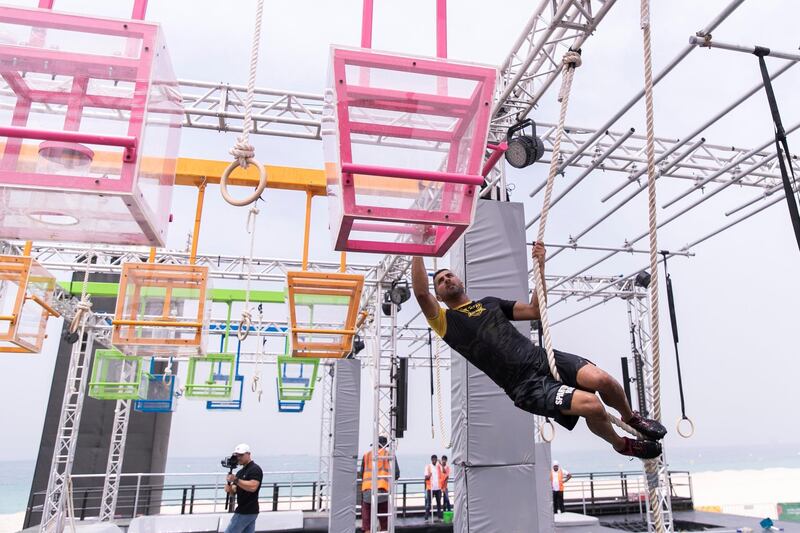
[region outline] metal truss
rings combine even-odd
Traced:
[[[381,284],[374,294],[376,311],[372,322],[373,336],[370,343],[372,360],[374,417],[372,447],[373,452],[372,471],[373,488],[372,492],[371,513],[372,524],[379,524],[378,518],[387,517],[387,533],[394,533],[395,529],[396,506],[395,497],[396,484],[394,479],[396,444],[395,418],[397,397],[397,375],[398,367],[397,344],[397,306],[391,303],[391,315],[387,317],[377,310],[381,308],[382,298]],[[378,508],[378,493],[377,486],[379,479],[378,458],[388,460],[389,465],[388,486],[388,508],[386,513],[379,513]],[[379,440],[382,435],[388,440],[385,446],[381,446]],[[388,328],[384,327],[383,321],[388,321]],[[386,456],[379,455],[381,451],[386,451]]]
[[[780,184],[781,178],[774,152],[767,150],[765,144],[757,149],[712,144],[695,135],[688,139],[657,137],[655,143],[658,178],[667,177],[700,183],[709,178],[709,182],[724,183],[734,180],[739,186],[769,189]],[[642,185],[642,178],[646,179],[645,136],[636,134],[632,128],[626,131],[606,131],[601,133],[592,128],[566,126],[562,140],[560,161],[562,174],[567,166],[585,170],[553,200],[555,204],[593,170],[620,172],[626,175],[627,181],[603,198],[603,203],[631,184]],[[551,153],[558,125],[541,122],[537,131],[545,144],[546,153]],[[536,194],[544,187],[541,185],[531,192],[530,197]],[[749,169],[748,174],[740,176],[743,169]],[[795,159],[794,164],[796,169],[800,169]],[[549,163],[549,159],[543,158],[544,163]],[[596,137],[595,141],[587,142]]]
[[[64,530],[65,508],[68,498],[72,499],[70,479],[77,442],[83,404],[93,350],[94,335],[83,325],[79,330],[79,340],[72,345],[62,407],[59,421],[45,500],[43,505],[42,516],[39,529],[40,533],[60,533]]]
[[[115,516],[120,479],[125,451],[128,426],[131,412],[131,400],[117,400],[116,404],[106,471],[99,515],[99,521],[112,521]],[[124,381],[129,378],[125,374],[128,366],[123,364],[121,380]]]
[[[496,87],[492,121],[490,127],[490,139],[496,142],[505,138],[508,127],[525,118],[560,74],[562,67],[561,59],[566,51],[580,49],[617,0],[541,0],[501,67],[498,82]]]
[[[654,405],[656,401],[654,386],[654,363],[652,355],[652,340],[650,330],[650,305],[649,296],[645,288],[634,287],[635,296],[627,298],[627,307],[629,324],[632,334],[633,355],[640,358],[643,377],[643,382],[637,380],[637,387],[644,390],[644,397],[646,401],[647,412],[652,416]],[[666,462],[664,452],[659,458],[645,462],[645,476],[649,490],[655,490],[657,494],[658,508],[654,509],[647,498],[648,524],[648,531],[655,531],[656,515],[660,513],[664,526],[664,531],[674,531],[670,493]]]
[[[253,106],[253,134],[257,134],[310,139],[320,139],[320,120],[322,115],[323,95],[260,88],[256,88]],[[247,87],[243,86],[187,80],[179,80],[179,87],[182,95],[185,115],[183,125],[187,127],[226,132],[242,132],[242,128]]]
[[[335,364],[329,364],[321,362],[323,372],[321,378],[322,385],[320,393],[322,400],[321,413],[320,442],[318,480],[319,494],[318,498],[320,511],[325,511],[329,509],[329,493],[331,481],[331,465],[333,429],[334,395]]]

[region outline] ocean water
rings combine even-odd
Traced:
[[[668,448],[667,460],[670,470],[684,470],[692,472],[734,470],[760,470],[768,468],[800,468],[800,443],[753,448],[748,447]],[[0,461],[0,514],[9,514],[24,511],[29,494],[34,465],[34,461]],[[553,454],[565,468],[574,473],[591,472],[639,471],[642,465],[636,460],[630,460],[606,451],[559,451],[556,447]],[[315,481],[319,462],[318,457],[307,455],[254,456],[265,473],[265,483],[271,481],[289,481],[289,476],[280,472],[310,471],[314,473],[294,477],[296,481]],[[222,476],[228,472],[220,466],[220,457],[199,457],[169,458],[166,472],[188,474],[184,477],[170,479],[167,483],[209,483],[210,479],[190,475],[195,474],[217,472]],[[405,454],[401,452],[397,455],[402,478],[420,478],[429,459],[429,454]]]

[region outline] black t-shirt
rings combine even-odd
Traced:
[[[237,504],[236,513],[243,514],[259,514],[259,509],[258,498],[263,478],[263,474],[262,470],[255,462],[251,461],[236,472],[236,478],[243,480],[259,480],[259,485],[255,492],[249,492],[240,487],[236,488]]]
[[[433,330],[450,346],[483,372],[508,393],[512,392],[520,381],[541,370],[547,363],[530,339],[521,334],[512,323],[514,302],[493,297],[487,297],[479,300],[470,302],[454,309],[441,309],[438,316],[428,321]]]

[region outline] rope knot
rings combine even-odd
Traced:
[[[571,50],[566,52],[562,59],[562,62],[565,67],[571,67],[576,68],[582,66],[582,59],[580,53],[576,51]]]
[[[237,336],[240,341],[244,341],[248,337],[252,323],[252,316],[249,310],[242,311],[242,317],[239,328],[237,332]]]
[[[255,149],[253,145],[249,144],[248,138],[244,136],[238,136],[236,142],[229,152],[237,161],[242,169],[246,169],[251,161],[255,156]]]

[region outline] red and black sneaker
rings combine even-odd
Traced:
[[[666,429],[662,424],[655,420],[642,417],[638,412],[634,412],[632,417],[625,422],[641,433],[645,438],[652,440],[662,440],[667,433]]]
[[[645,459],[654,459],[661,455],[662,451],[662,447],[658,442],[647,440],[639,440],[631,439],[627,437],[622,437],[625,441],[625,447],[621,450],[616,450],[619,454]]]

